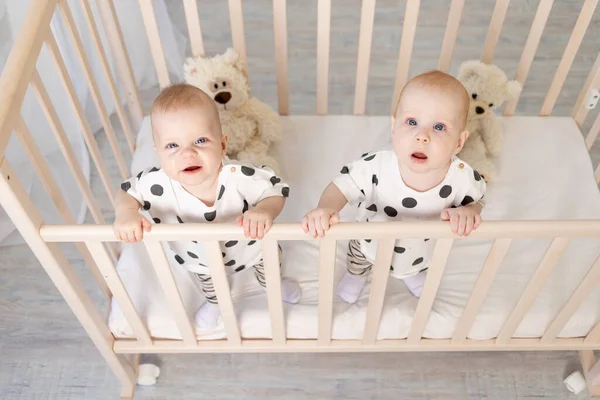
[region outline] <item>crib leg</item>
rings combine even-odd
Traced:
[[[140,354],[133,354],[129,358],[129,362],[131,366],[134,371],[134,375],[135,379],[131,381],[123,381],[123,386],[121,392],[121,399],[124,400],[133,399],[134,392],[135,392],[137,376],[138,376],[139,368]]]
[[[594,354],[594,350],[583,350],[579,352],[580,360],[584,374],[587,383],[588,391],[589,398],[594,399],[600,399],[600,360],[597,360]]]

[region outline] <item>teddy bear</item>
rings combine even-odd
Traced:
[[[222,126],[222,132],[228,136],[227,149],[227,155],[231,158],[260,166],[270,167],[275,173],[279,174],[279,165],[277,161],[270,153],[273,147],[280,142],[282,135],[282,129],[278,114],[268,105],[251,95],[244,61],[233,48],[229,48],[225,53],[210,57],[201,56],[188,58],[184,65],[184,78],[186,82],[199,88],[213,98],[218,110]]]
[[[518,97],[521,91],[521,84],[515,80],[509,81],[505,73],[496,65],[484,63],[478,60],[465,61],[460,67],[457,78],[465,87],[470,97],[470,106],[468,115],[467,128],[469,135],[463,148],[457,155],[482,175],[487,182],[493,181],[497,176],[494,160],[501,152],[503,144],[503,128],[501,122],[493,111],[499,107],[506,101]]]

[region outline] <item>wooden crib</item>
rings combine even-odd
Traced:
[[[147,353],[453,351],[578,350],[591,395],[600,397],[600,365],[592,352],[600,347],[600,322],[585,337],[561,338],[556,337],[600,279],[600,257],[591,267],[540,338],[512,338],[516,329],[531,306],[572,238],[600,238],[600,220],[522,221],[486,221],[470,238],[490,238],[495,240],[451,339],[428,339],[422,337],[453,242],[457,239],[443,222],[370,224],[348,223],[336,225],[320,243],[318,306],[318,337],[310,340],[287,339],[278,268],[278,241],[311,240],[297,223],[276,223],[262,242],[266,268],[267,292],[272,338],[250,340],[241,336],[218,241],[245,239],[238,226],[215,224],[159,225],[144,237],[144,243],[173,313],[182,341],[153,338],[132,302],[114,266],[120,255],[111,226],[105,221],[96,198],[78,166],[58,116],[35,66],[43,44],[49,50],[91,155],[110,199],[116,195],[100,152],[49,25],[54,13],[61,13],[70,34],[112,149],[118,150],[117,139],[66,0],[32,1],[0,79],[0,202],[122,385],[122,397],[133,397],[140,354]],[[334,280],[333,269],[336,241],[367,237],[379,240],[363,340],[339,340],[331,338]],[[407,237],[438,238],[424,288],[407,339],[377,340],[394,240]],[[204,240],[227,335],[227,340],[198,340],[159,241]],[[93,39],[94,49],[101,62],[131,154],[135,149],[135,136],[145,115],[112,0],[95,1],[101,17],[99,21],[94,20],[88,0],[80,0]],[[492,340],[473,340],[466,337],[513,238],[552,238],[551,244],[498,336]],[[77,225],[20,112],[25,93],[31,85],[78,184],[95,224]],[[75,243],[107,301],[115,297],[137,339],[117,339],[109,329],[105,317],[100,315],[57,243]],[[4,155],[12,134],[17,136],[62,218],[63,225],[46,225]],[[599,0],[585,1],[537,118],[551,115]],[[353,115],[359,116],[365,113],[376,0],[362,0]],[[318,0],[316,113],[325,117],[328,111],[331,0]],[[281,116],[289,113],[288,57],[286,0],[273,0],[278,105]],[[420,4],[420,0],[407,0],[394,88],[390,103],[394,103],[408,78]],[[523,84],[527,79],[554,0],[540,0],[514,78]],[[139,0],[160,87],[171,84],[151,0]],[[448,72],[459,30],[465,0],[451,0],[438,68]],[[483,62],[492,62],[510,0],[497,0],[481,57]],[[600,54],[582,86],[570,117],[582,128],[589,111],[585,104],[591,89],[600,87]],[[205,54],[196,0],[183,0],[193,56]],[[246,57],[242,0],[228,0],[234,47],[242,57]],[[587,134],[586,144],[589,151],[600,132],[600,114]],[[503,116],[514,115],[518,99],[505,104]],[[124,178],[128,174],[122,154],[113,152]],[[103,48],[97,29],[100,23],[108,39],[109,48]],[[106,55],[109,50],[114,55],[116,76],[112,75]],[[117,79],[127,96],[120,98]],[[596,180],[600,182],[600,166],[596,171]]]

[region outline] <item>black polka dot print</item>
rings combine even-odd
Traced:
[[[249,207],[248,203],[244,198],[243,203],[243,207],[242,214],[244,214],[247,210],[248,212]]]
[[[366,239],[364,240],[368,243],[371,243],[372,240],[370,239]]]
[[[372,183],[377,186],[379,182],[378,178],[375,173],[374,175],[373,173],[372,178]]]
[[[179,223],[184,223],[182,219],[178,216],[177,215],[177,219]]]
[[[137,175],[137,179],[139,180],[143,174],[143,171],[140,171]]]
[[[428,270],[428,267],[422,269],[418,272],[420,273]]]
[[[218,200],[220,200],[222,197],[224,193],[225,189],[226,188],[222,185],[219,192],[217,199]]]
[[[362,204],[362,202],[359,202],[357,206],[357,209],[358,207],[359,209]]]
[[[248,246],[251,246],[255,244],[256,242],[256,240],[252,240],[248,242]]]
[[[289,198],[289,187],[283,187],[281,190],[282,195],[287,198],[288,196]]]
[[[281,180],[280,178],[276,176],[272,176],[270,179],[270,181],[272,184],[274,186],[282,181]]]
[[[341,170],[340,172],[343,174],[348,174],[349,172],[349,170],[347,166],[344,166]]]
[[[366,196],[366,195],[363,189],[360,190],[363,195]]]
[[[374,204],[370,205],[368,208],[367,206],[367,210],[375,212],[377,212],[377,206]]]
[[[384,212],[390,217],[396,217],[398,214],[397,210],[395,208],[388,206],[387,205],[384,209]]]
[[[255,169],[250,167],[244,166],[242,166],[241,169],[242,173],[247,176],[253,176],[255,173]]]
[[[426,242],[430,240],[430,238],[425,238],[424,241]]]
[[[416,199],[409,197],[402,199],[402,205],[406,208],[413,208],[417,206],[417,202]]]
[[[394,271],[394,267],[392,266],[390,266],[390,271]]]
[[[474,177],[476,181],[480,181],[482,178],[482,176],[477,172],[479,171],[473,170],[474,174]]]
[[[153,218],[153,220],[156,224],[160,224],[161,222],[162,221],[158,218]]]
[[[403,247],[399,246],[395,246],[394,249],[395,252],[399,254],[401,254],[405,252],[407,250]]]
[[[164,192],[163,186],[156,184],[150,188],[151,193],[156,196],[162,196],[162,195]]]
[[[180,255],[175,255],[175,257],[174,257],[176,261],[180,264],[184,264],[185,262],[182,257],[178,256]]]
[[[123,182],[121,185],[121,189],[125,192],[127,192],[131,187],[131,183],[129,182]]]
[[[222,257],[225,258],[226,257],[226,253],[222,252]]]
[[[424,260],[423,257],[420,257],[416,259],[412,264],[414,266],[421,264],[423,261]]]
[[[235,270],[235,272],[238,272],[244,270],[246,266],[244,265],[242,265],[238,267]]]
[[[199,242],[195,241],[191,241],[196,244]]]
[[[228,248],[230,248],[234,246],[239,242],[237,241],[229,241],[225,243],[225,247]]]
[[[445,198],[449,197],[452,192],[452,187],[449,185],[445,185],[440,189],[439,194],[439,195],[441,198]]]
[[[375,157],[375,155],[370,155],[372,156],[369,156],[363,159],[366,161],[370,161],[374,159]]]
[[[449,208],[457,208],[457,206],[455,205],[453,205]]]
[[[154,167],[148,172],[156,172],[160,170],[159,168],[155,167]]]
[[[469,196],[464,196],[466,197],[462,200],[461,205],[465,206],[470,204],[474,202],[474,200],[473,198]]]
[[[230,267],[234,265],[235,265],[236,261],[235,260],[231,260],[223,265]]]
[[[195,253],[188,251],[187,253],[191,258],[198,259],[198,257]]]
[[[211,211],[213,212],[206,212],[204,215],[205,219],[210,222],[214,220],[216,217],[216,211]]]
[[[148,211],[151,207],[151,203],[147,201],[144,201],[143,208],[143,210]]]
[[[362,158],[368,155],[369,153],[368,152],[363,154],[362,153],[361,158]]]

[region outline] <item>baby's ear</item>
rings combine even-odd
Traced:
[[[455,151],[455,155],[459,153],[461,151],[469,136],[469,131],[465,129],[464,131],[460,133],[458,141],[456,150]]]

